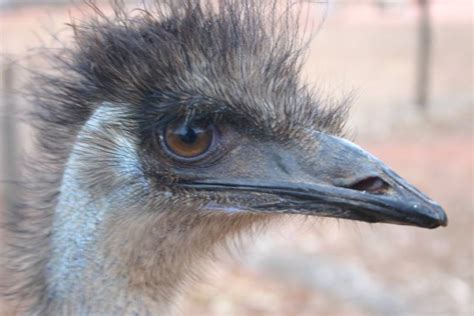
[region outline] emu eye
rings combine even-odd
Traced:
[[[164,141],[166,149],[179,158],[189,159],[200,158],[209,151],[214,137],[215,129],[213,125],[209,124],[191,123],[187,123],[183,121],[178,121],[169,124],[165,129],[164,134]]]

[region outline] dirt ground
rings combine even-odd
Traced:
[[[416,36],[416,10],[400,4],[382,10],[371,5],[336,1],[322,29],[314,40],[305,70],[305,77],[327,94],[345,95],[350,91],[355,91],[349,126],[351,137],[384,161],[400,174],[446,208],[449,219],[449,227],[429,230],[389,225],[373,225],[333,220],[285,218],[266,233],[255,237],[239,255],[226,256],[208,269],[209,277],[193,286],[182,301],[182,315],[439,315],[474,315],[474,230],[473,59],[473,4],[469,1],[434,2],[432,13],[434,21],[432,73],[430,87],[430,108],[424,112],[419,112],[413,101],[414,87]],[[68,20],[67,8],[40,7],[0,12],[2,54],[22,59],[38,42],[37,38],[47,38],[38,26],[51,30],[62,29],[61,23]],[[315,17],[320,16],[321,10],[316,10]]]

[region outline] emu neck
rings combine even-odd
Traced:
[[[140,214],[132,214],[142,210],[135,210],[124,202],[124,197],[134,196],[130,189],[122,187],[115,192],[109,192],[104,195],[98,192],[93,192],[77,180],[81,178],[72,161],[66,170],[59,200],[54,219],[52,247],[52,260],[48,263],[49,293],[57,308],[68,311],[89,314],[143,313],[153,311],[167,312],[177,286],[184,277],[184,269],[171,260],[160,260],[165,254],[167,250],[160,240],[153,240],[154,236],[146,234],[147,225],[140,225]],[[159,274],[166,274],[169,280],[160,279]],[[128,213],[132,213],[128,219],[124,216]],[[148,271],[142,271],[146,264]],[[130,207],[124,209],[124,204]],[[176,257],[183,256],[176,253]]]
[[[51,242],[52,256],[47,265],[47,304],[48,314],[97,314],[110,315],[119,314],[160,315],[169,314],[175,298],[191,272],[199,266],[200,259],[211,253],[217,243],[255,223],[260,217],[243,214],[206,213],[196,209],[191,205],[183,204],[169,192],[160,192],[149,184],[139,165],[140,160],[137,154],[137,141],[122,127],[126,125],[120,122],[120,112],[100,107],[79,133],[66,166],[54,216]]]
[[[175,232],[183,225],[183,221],[168,215],[166,203],[158,208],[149,203],[149,188],[137,165],[139,160],[136,153],[135,141],[106,122],[113,121],[113,113],[105,107],[98,110],[80,131],[65,168],[60,193],[54,215],[51,241],[52,255],[47,265],[47,307],[52,313],[57,312],[69,314],[145,314],[152,313],[167,314],[179,285],[185,281],[191,254],[186,236],[177,236]],[[160,193],[154,193],[156,199]]]

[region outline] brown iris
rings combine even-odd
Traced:
[[[167,126],[164,133],[165,144],[168,150],[179,158],[190,159],[199,157],[208,151],[212,143],[214,131],[213,126],[209,124],[186,123],[183,121],[177,121],[179,122],[172,123]]]

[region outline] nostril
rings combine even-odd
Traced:
[[[390,187],[389,184],[385,182],[385,181],[378,177],[368,177],[353,184],[348,187],[350,189],[361,191],[365,191],[374,194],[385,194]]]

